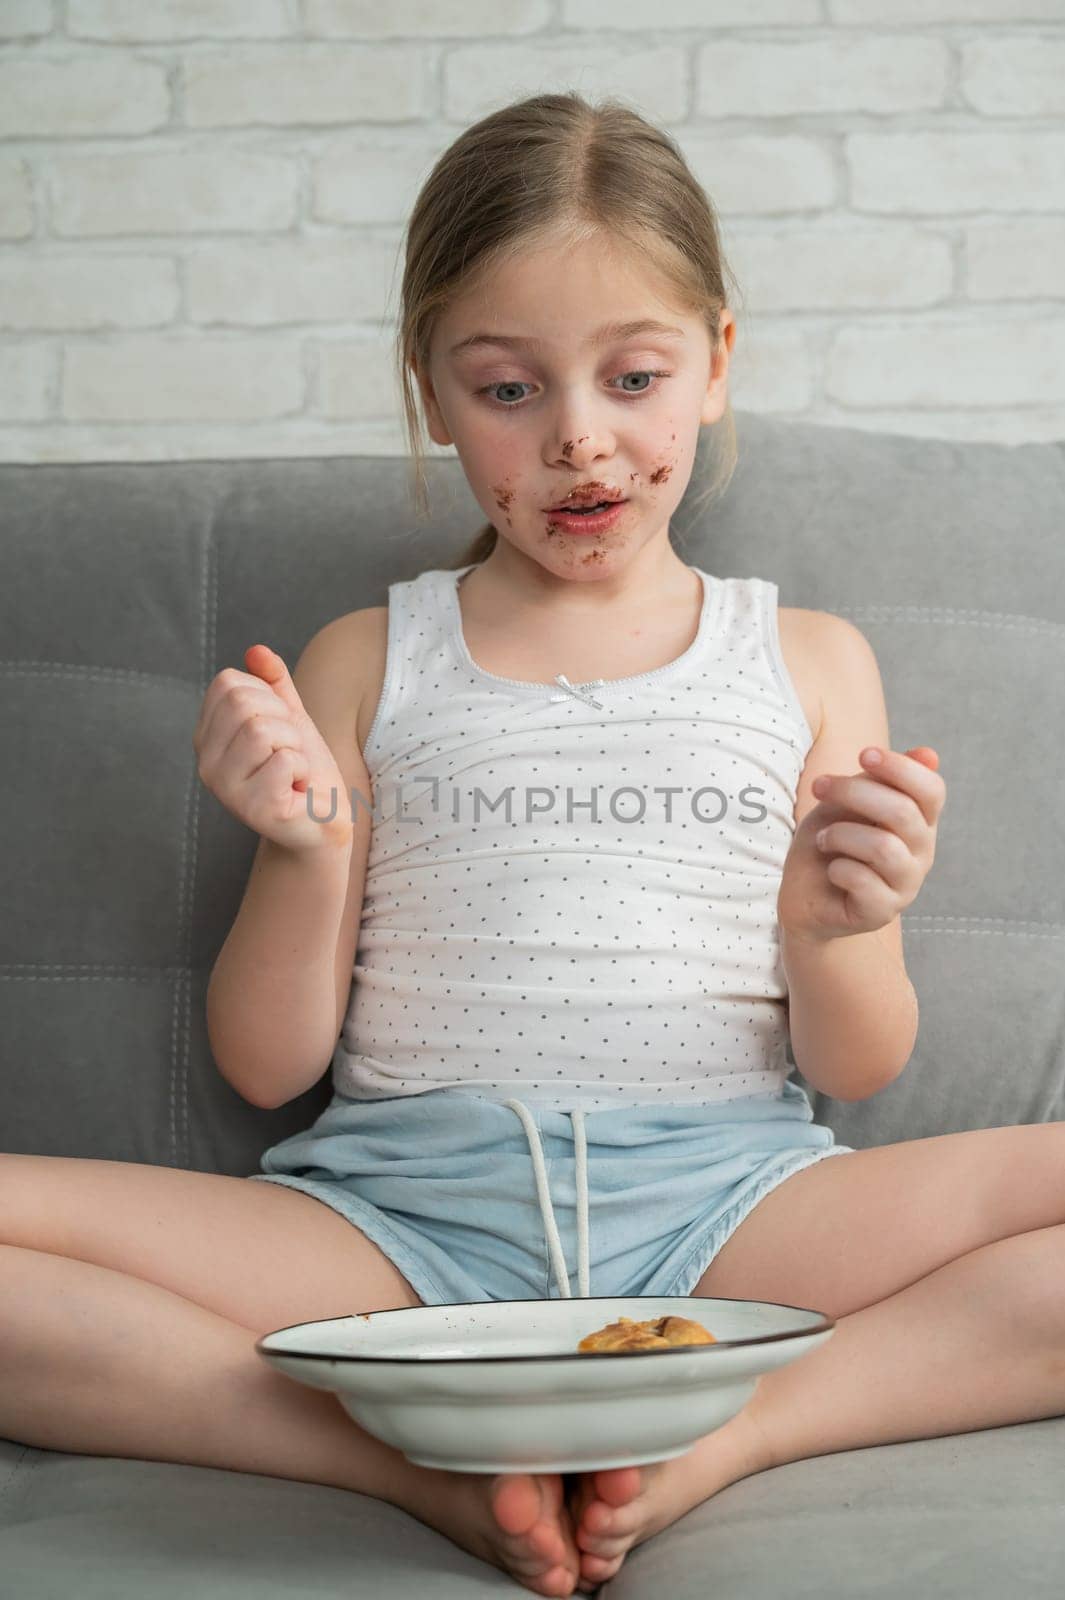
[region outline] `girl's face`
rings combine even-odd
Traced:
[[[736,332],[734,318],[726,309],[720,316],[724,341],[712,363],[709,334],[701,318],[677,312],[664,283],[650,282],[643,262],[626,262],[601,234],[579,245],[559,244],[528,252],[497,270],[487,288],[468,294],[447,309],[433,331],[428,375],[415,368],[432,441],[455,446],[474,495],[501,538],[560,577],[615,572],[646,546],[668,539],[668,523],[691,477],[700,426],[718,421],[725,408],[728,360]],[[599,533],[572,533],[549,514],[578,486],[592,483],[629,501],[611,527]],[[604,332],[605,325],[653,321],[662,328]]]

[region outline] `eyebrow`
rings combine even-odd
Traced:
[[[653,319],[639,319],[631,321],[606,324],[590,337],[589,343],[597,347],[610,342],[617,342],[631,338],[642,333],[653,333],[665,336],[685,337],[684,330]],[[476,347],[491,345],[533,350],[542,349],[543,341],[535,338],[500,334],[476,333],[458,342],[449,350],[451,355]]]

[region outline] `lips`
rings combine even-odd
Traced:
[[[546,508],[549,511],[564,511],[585,509],[601,504],[616,504],[624,498],[619,491],[590,484],[574,490],[563,503]]]

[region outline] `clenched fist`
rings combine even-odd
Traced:
[[[197,755],[199,777],[227,810],[264,837],[293,852],[303,853],[352,838],[351,800],[333,754],[304,707],[283,659],[267,646],[255,643],[244,652],[248,673],[229,667],[217,674],[206,691],[192,742]]]

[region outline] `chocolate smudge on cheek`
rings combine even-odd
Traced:
[[[496,499],[496,503],[510,523],[510,508],[513,502],[514,494],[513,490],[504,485],[492,486],[492,491]]]
[[[652,473],[650,477],[650,482],[656,485],[660,484],[668,480],[671,475],[673,468],[671,464],[665,464]]]

